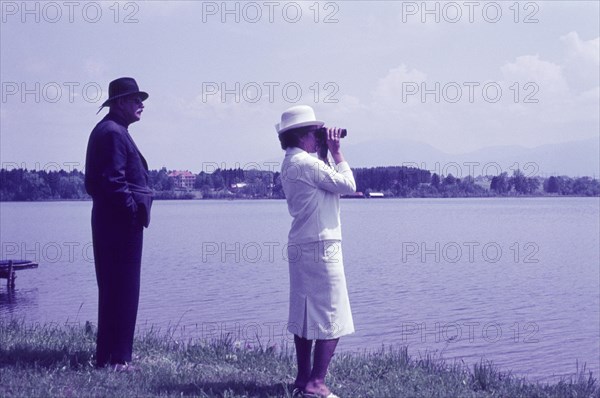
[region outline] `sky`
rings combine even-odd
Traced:
[[[373,153],[363,154],[378,166],[378,146],[399,142],[421,142],[450,154],[461,154],[493,146],[533,147],[600,138],[599,1],[485,1],[447,2],[377,1],[293,2],[267,1],[249,2],[173,1],[41,2],[1,1],[0,69],[2,92],[0,115],[0,160],[4,168],[24,167],[30,169],[83,168],[89,132],[107,111],[95,112],[107,97],[110,80],[131,75],[149,95],[141,121],[128,128],[152,169],[210,171],[217,167],[255,166],[266,169],[283,156],[274,127],[284,110],[297,104],[309,104],[327,125],[347,128],[349,133],[342,146],[363,144]]]

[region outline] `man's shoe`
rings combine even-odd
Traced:
[[[118,373],[131,373],[139,371],[139,369],[131,364],[126,363],[124,364],[117,364],[113,365],[113,370]]]

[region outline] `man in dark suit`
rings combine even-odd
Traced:
[[[148,165],[129,134],[128,126],[140,119],[148,94],[140,91],[134,78],[119,78],[109,84],[109,99],[101,105],[101,109],[107,105],[111,110],[94,128],[89,138],[86,159],[85,186],[93,201],[92,218],[91,223],[96,275],[99,293],[98,327],[96,361],[96,366],[103,367],[110,364],[116,371],[131,370],[132,348],[139,300],[143,229],[149,225],[152,200],[152,192],[148,185]]]

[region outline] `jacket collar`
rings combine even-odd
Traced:
[[[286,150],[286,156],[292,156],[301,153],[306,153],[303,149],[295,147],[288,147]]]
[[[133,146],[138,153],[140,157],[144,167],[147,172],[148,169],[148,165],[146,160],[132,138],[127,129],[128,125],[123,118],[119,115],[110,111],[104,118],[103,120],[111,120],[120,125],[124,127],[126,131],[125,134],[127,138]]]
[[[127,123],[123,117],[114,112],[110,112],[105,116],[104,120],[111,120],[123,126],[127,129],[130,123]]]

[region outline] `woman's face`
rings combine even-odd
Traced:
[[[300,142],[302,149],[309,153],[315,153],[317,150],[317,144],[316,135],[315,137],[316,130],[311,130],[310,132],[305,135],[301,138],[300,137]]]

